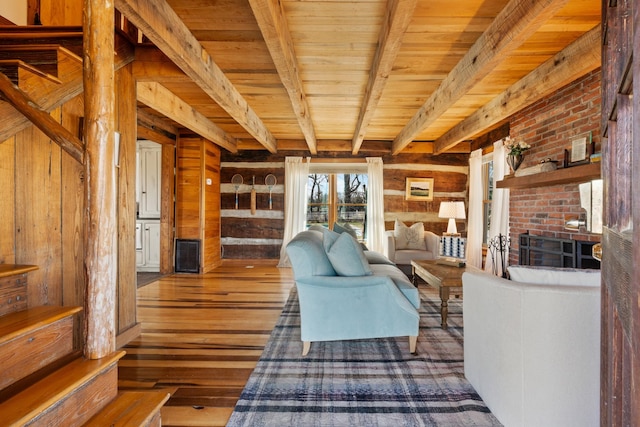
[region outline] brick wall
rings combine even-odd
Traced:
[[[547,158],[558,161],[561,168],[565,149],[570,148],[571,140],[590,131],[596,144],[596,152],[600,151],[601,132],[600,127],[600,79],[601,75],[598,69],[512,116],[510,120],[512,138],[521,138],[532,146],[526,153],[522,168],[534,165]],[[565,217],[580,215],[583,211],[580,206],[578,184],[563,185],[528,189],[510,189],[510,232],[512,238],[510,264],[518,264],[518,236],[528,231],[535,235],[590,241],[600,241],[602,235],[577,232],[564,229]]]

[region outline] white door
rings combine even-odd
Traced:
[[[139,154],[140,168],[140,179],[139,183],[140,187],[139,214],[139,218],[160,218],[161,194],[161,145],[153,143],[149,146],[145,144],[140,146]]]

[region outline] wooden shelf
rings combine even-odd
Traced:
[[[0,278],[8,277],[21,274],[38,269],[38,266],[34,265],[28,265],[6,264],[0,264]]]
[[[591,163],[567,168],[557,169],[553,171],[519,177],[507,176],[502,180],[497,182],[497,188],[511,188],[515,189],[530,188],[577,183],[581,183],[601,178],[601,162]]]

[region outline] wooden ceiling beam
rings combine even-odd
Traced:
[[[183,71],[155,46],[137,46],[135,54],[135,60],[133,63],[133,73],[137,81],[155,81],[160,83],[169,82],[178,82],[191,83],[192,79],[187,76]]]
[[[137,128],[137,138],[140,139],[150,140],[157,143],[165,145],[170,145],[175,146],[176,140],[169,137],[155,129],[147,127],[145,125],[138,123]]]
[[[352,144],[352,154],[357,154],[361,146],[385,86],[402,43],[402,39],[412,19],[417,0],[388,0],[386,12],[379,35],[378,43],[366,88],[363,102],[361,106]]]
[[[74,135],[53,118],[47,111],[38,106],[36,102],[19,88],[11,82],[11,80],[2,73],[0,73],[0,95],[19,112],[45,134],[60,146],[63,150],[80,163],[84,163],[85,148],[83,143]]]
[[[439,118],[443,113],[468,92],[481,80],[533,34],[549,19],[554,16],[569,0],[544,0],[540,1],[520,0],[511,0],[499,14],[487,29],[478,39],[396,137],[392,144],[392,154],[396,155],[420,133]]]
[[[69,63],[64,72],[59,74],[59,78],[63,83],[51,91],[37,95],[31,95],[34,102],[44,110],[50,112],[59,106],[67,102],[83,92],[82,60],[72,53],[64,48],[58,48],[63,51],[68,52],[68,57],[64,60]],[[0,141],[3,141],[20,131],[30,126],[32,122],[9,104],[0,102],[0,116],[4,125],[0,128]],[[118,70],[134,60],[134,51],[132,47],[124,42],[117,45],[114,57],[114,70]],[[72,61],[77,61],[76,67],[71,65]]]
[[[170,135],[166,135],[169,137],[173,136],[174,138],[180,133],[178,127],[172,124],[168,123],[164,118],[148,112],[143,109],[139,108],[137,110],[137,119],[138,123],[150,129],[162,132]]]
[[[248,0],[282,82],[289,96],[294,112],[311,154],[317,154],[317,145],[315,132],[306,96],[298,70],[299,68],[291,36],[284,13],[282,2],[270,0]]]
[[[156,0],[152,2],[142,2],[134,0],[116,0],[115,4],[117,9],[138,28],[144,33],[147,38],[151,41],[181,69],[206,93],[215,101],[237,122],[245,129],[268,150],[273,153],[277,151],[275,138],[247,102],[233,85],[214,61],[165,0]]]
[[[233,153],[237,153],[237,141],[225,132],[203,115],[163,86],[158,83],[150,82],[137,82],[137,96],[139,101],[201,136],[213,142],[223,148]]]
[[[491,101],[461,122],[435,141],[435,152],[440,153],[454,146],[458,143],[486,129],[540,99],[550,94],[580,77],[600,67],[601,63],[601,44],[600,40],[601,26],[597,26],[585,34],[516,83],[507,89]]]

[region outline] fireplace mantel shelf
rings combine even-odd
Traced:
[[[506,176],[503,180],[497,182],[497,188],[510,188],[515,189],[532,188],[566,184],[587,182],[601,177],[601,166],[600,162],[585,164],[537,174],[519,177]]]

